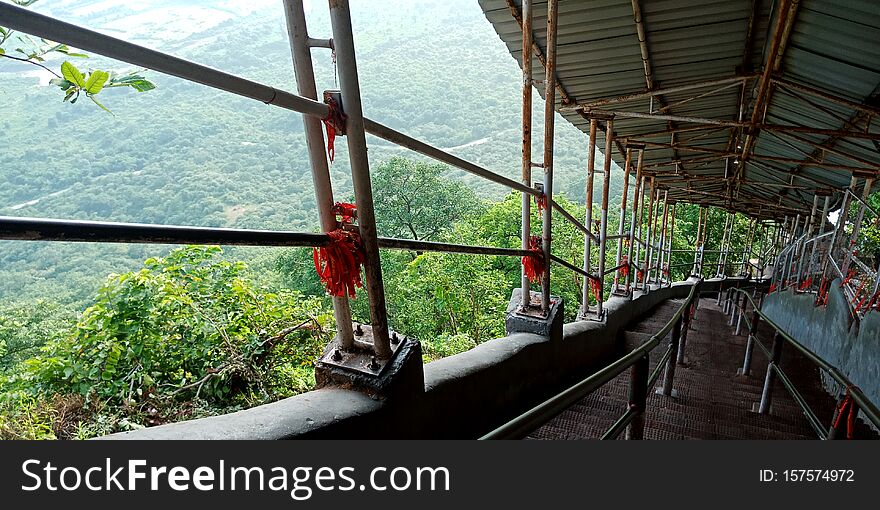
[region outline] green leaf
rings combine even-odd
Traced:
[[[81,72],[72,64],[68,61],[64,61],[61,66],[62,75],[69,81],[74,84],[78,87],[83,88],[85,85],[85,80]]]
[[[73,84],[67,80],[58,78],[54,78],[49,81],[49,84],[59,86],[62,90],[67,91]]]
[[[83,88],[85,89],[87,93],[94,95],[100,93],[109,77],[109,73],[99,70],[93,70],[90,75]]]
[[[107,108],[97,100],[96,100],[94,96],[90,94],[86,95],[97,105],[105,111],[111,114],[111,115],[115,115],[114,113]]]
[[[5,54],[5,50],[2,48],[0,48],[0,55],[4,55]]]

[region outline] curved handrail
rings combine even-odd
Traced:
[[[779,336],[824,371],[841,386],[846,388],[852,399],[874,426],[880,428],[880,409],[836,367],[832,365],[795,339],[759,309],[751,296],[746,292],[736,288],[737,292],[742,292],[752,305],[753,309],[763,321],[776,331]]]
[[[504,424],[483,436],[479,439],[518,439],[522,438],[569,407],[616,377],[639,360],[649,354],[672,329],[675,323],[679,320],[698,294],[699,281],[692,285],[688,297],[668,322],[645,342],[609,365],[581,381]],[[651,377],[655,382],[660,373],[655,370],[656,376]]]

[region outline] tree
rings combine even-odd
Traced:
[[[473,191],[465,185],[442,177],[445,167],[441,165],[424,163],[395,156],[375,169],[373,174],[372,185],[376,207],[376,221],[380,235],[419,240],[436,240],[441,233],[480,209],[480,203]]]

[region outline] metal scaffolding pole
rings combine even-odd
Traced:
[[[662,285],[663,277],[662,267],[665,255],[665,247],[667,240],[667,232],[669,208],[668,199],[668,190],[663,190],[663,214],[660,231],[658,250],[657,279],[658,284]]]
[[[816,222],[818,223],[818,229],[817,236],[820,236],[824,234],[828,214],[830,205],[830,196],[825,196],[822,212],[820,217],[816,218]],[[811,276],[816,273],[815,264],[815,257],[819,242],[815,240],[812,244],[808,266],[808,271]]]
[[[653,253],[652,249],[653,245],[653,215],[654,207],[655,185],[655,179],[652,175],[650,178],[650,191],[648,207],[647,228],[645,243],[645,258],[643,266],[643,276],[642,274],[643,289],[647,290],[648,286],[651,260],[653,260]]]
[[[828,272],[829,262],[834,257],[834,253],[837,248],[844,233],[846,219],[848,215],[851,193],[854,192],[857,182],[857,177],[852,176],[850,186],[848,192],[844,193],[843,198],[843,202],[838,214],[837,223],[833,228],[832,237],[829,246],[824,255],[823,260],[823,278],[827,277]],[[834,276],[830,277],[833,281]]]
[[[522,7],[522,17],[523,21],[522,34],[522,62],[523,74],[522,97],[522,184],[531,188],[532,148],[532,95],[533,82],[531,57],[533,33],[532,29],[533,21],[533,15],[532,0],[523,0]],[[526,193],[522,193],[522,240],[522,249],[528,250],[531,236],[530,219],[531,215],[530,210],[531,196]],[[521,309],[528,309],[530,305],[530,283],[523,265],[521,280]]]
[[[613,119],[606,120],[605,147],[605,154],[603,170],[604,175],[603,178],[602,201],[600,232],[600,252],[598,264],[598,274],[600,279],[599,283],[597,301],[597,316],[601,318],[603,313],[604,290],[607,244],[608,205],[611,175],[611,166],[612,161],[611,154],[614,135],[613,134]]]
[[[815,218],[818,207],[818,195],[815,195],[810,215],[807,218],[805,222],[804,233],[804,239],[801,243],[799,248],[796,276],[796,287],[799,289],[803,279],[804,259],[806,252],[806,245],[809,239],[813,237],[812,233],[815,223]]]
[[[667,279],[670,285],[672,281],[672,263],[671,259],[673,250],[673,245],[675,230],[677,211],[677,202],[672,202],[672,207],[670,221],[671,222],[667,246],[668,246],[666,262]]]
[[[626,207],[628,196],[628,190],[632,159],[632,149],[627,147],[626,154],[623,185],[621,204],[619,214],[619,220],[616,259],[615,268],[621,265],[623,254],[624,233],[626,216]],[[614,291],[619,290],[619,280],[620,270],[615,271],[614,280]]]
[[[373,199],[357,66],[348,0],[330,0],[329,5],[334,47],[336,53],[343,110],[346,116],[346,136],[358,217],[358,225],[365,254],[364,270],[366,278],[365,285],[369,300],[375,354],[377,358],[386,359],[391,356],[386,305],[377,237]]]
[[[631,276],[635,276],[631,269],[638,266],[636,258],[638,257],[639,248],[636,244],[635,237],[636,221],[641,222],[640,207],[640,195],[642,191],[641,185],[643,180],[642,175],[642,169],[644,149],[639,149],[636,174],[630,225],[627,258],[630,265],[630,269],[627,273],[625,279],[625,287],[628,294],[630,290],[630,282]],[[634,249],[636,254],[634,259]]]
[[[701,238],[703,226],[702,222],[703,216],[703,206],[700,206],[698,212],[697,234],[696,234],[694,250],[694,262],[693,264],[692,275],[700,276],[698,269],[699,265],[699,254],[701,246]]]
[[[549,260],[551,253],[552,204],[553,200],[553,157],[555,118],[556,66],[556,48],[557,34],[558,0],[548,0],[547,27],[546,70],[544,83],[545,89],[544,132],[544,156],[543,160],[544,180],[544,193],[546,197],[548,206],[547,211],[543,214],[542,237],[545,259]],[[550,264],[546,264],[542,282],[542,311],[549,314],[550,304]]]
[[[586,202],[585,225],[588,229],[592,229],[593,191],[595,169],[595,161],[597,126],[597,119],[590,119],[590,129],[588,145],[588,157],[586,190]],[[591,236],[585,235],[584,240],[584,250],[583,269],[585,274],[590,274],[591,266],[591,257],[592,241]],[[590,285],[589,278],[584,278],[582,289],[582,299],[581,316],[585,319],[590,309],[589,305]]]
[[[853,228],[849,245],[847,248],[846,257],[843,265],[842,272],[847,275],[853,256],[853,251],[857,243],[861,225],[865,211],[865,204],[869,197],[874,179],[866,178],[863,191],[862,200],[859,204],[859,209],[853,224]]]
[[[731,215],[729,212],[725,217],[725,223],[716,270],[716,275],[723,276],[724,274],[727,250],[729,249],[729,234],[731,230],[730,226],[731,220]]]
[[[333,210],[334,201],[332,186],[325,149],[322,122],[316,117],[303,114],[303,122],[315,191],[316,201],[322,232],[327,233],[338,228],[336,216]],[[308,99],[317,100],[317,93],[307,27],[303,4],[303,0],[284,0],[284,7],[298,93]],[[350,305],[347,297],[337,297],[332,298],[338,338],[342,349],[352,348],[354,341]]]

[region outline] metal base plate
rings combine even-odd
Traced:
[[[389,359],[376,359],[373,352],[373,332],[371,326],[354,323],[353,328],[355,332],[355,342],[353,348],[347,351],[335,347],[327,350],[317,361],[328,366],[344,368],[365,374],[374,375],[380,374],[394,356],[402,344],[405,337],[389,330],[390,344],[392,354]],[[336,338],[333,343],[337,343]]]
[[[677,399],[679,398],[679,394],[678,390],[672,388],[671,395],[668,397],[673,399]],[[656,395],[660,395],[664,397],[662,388],[658,388],[655,392]]]

